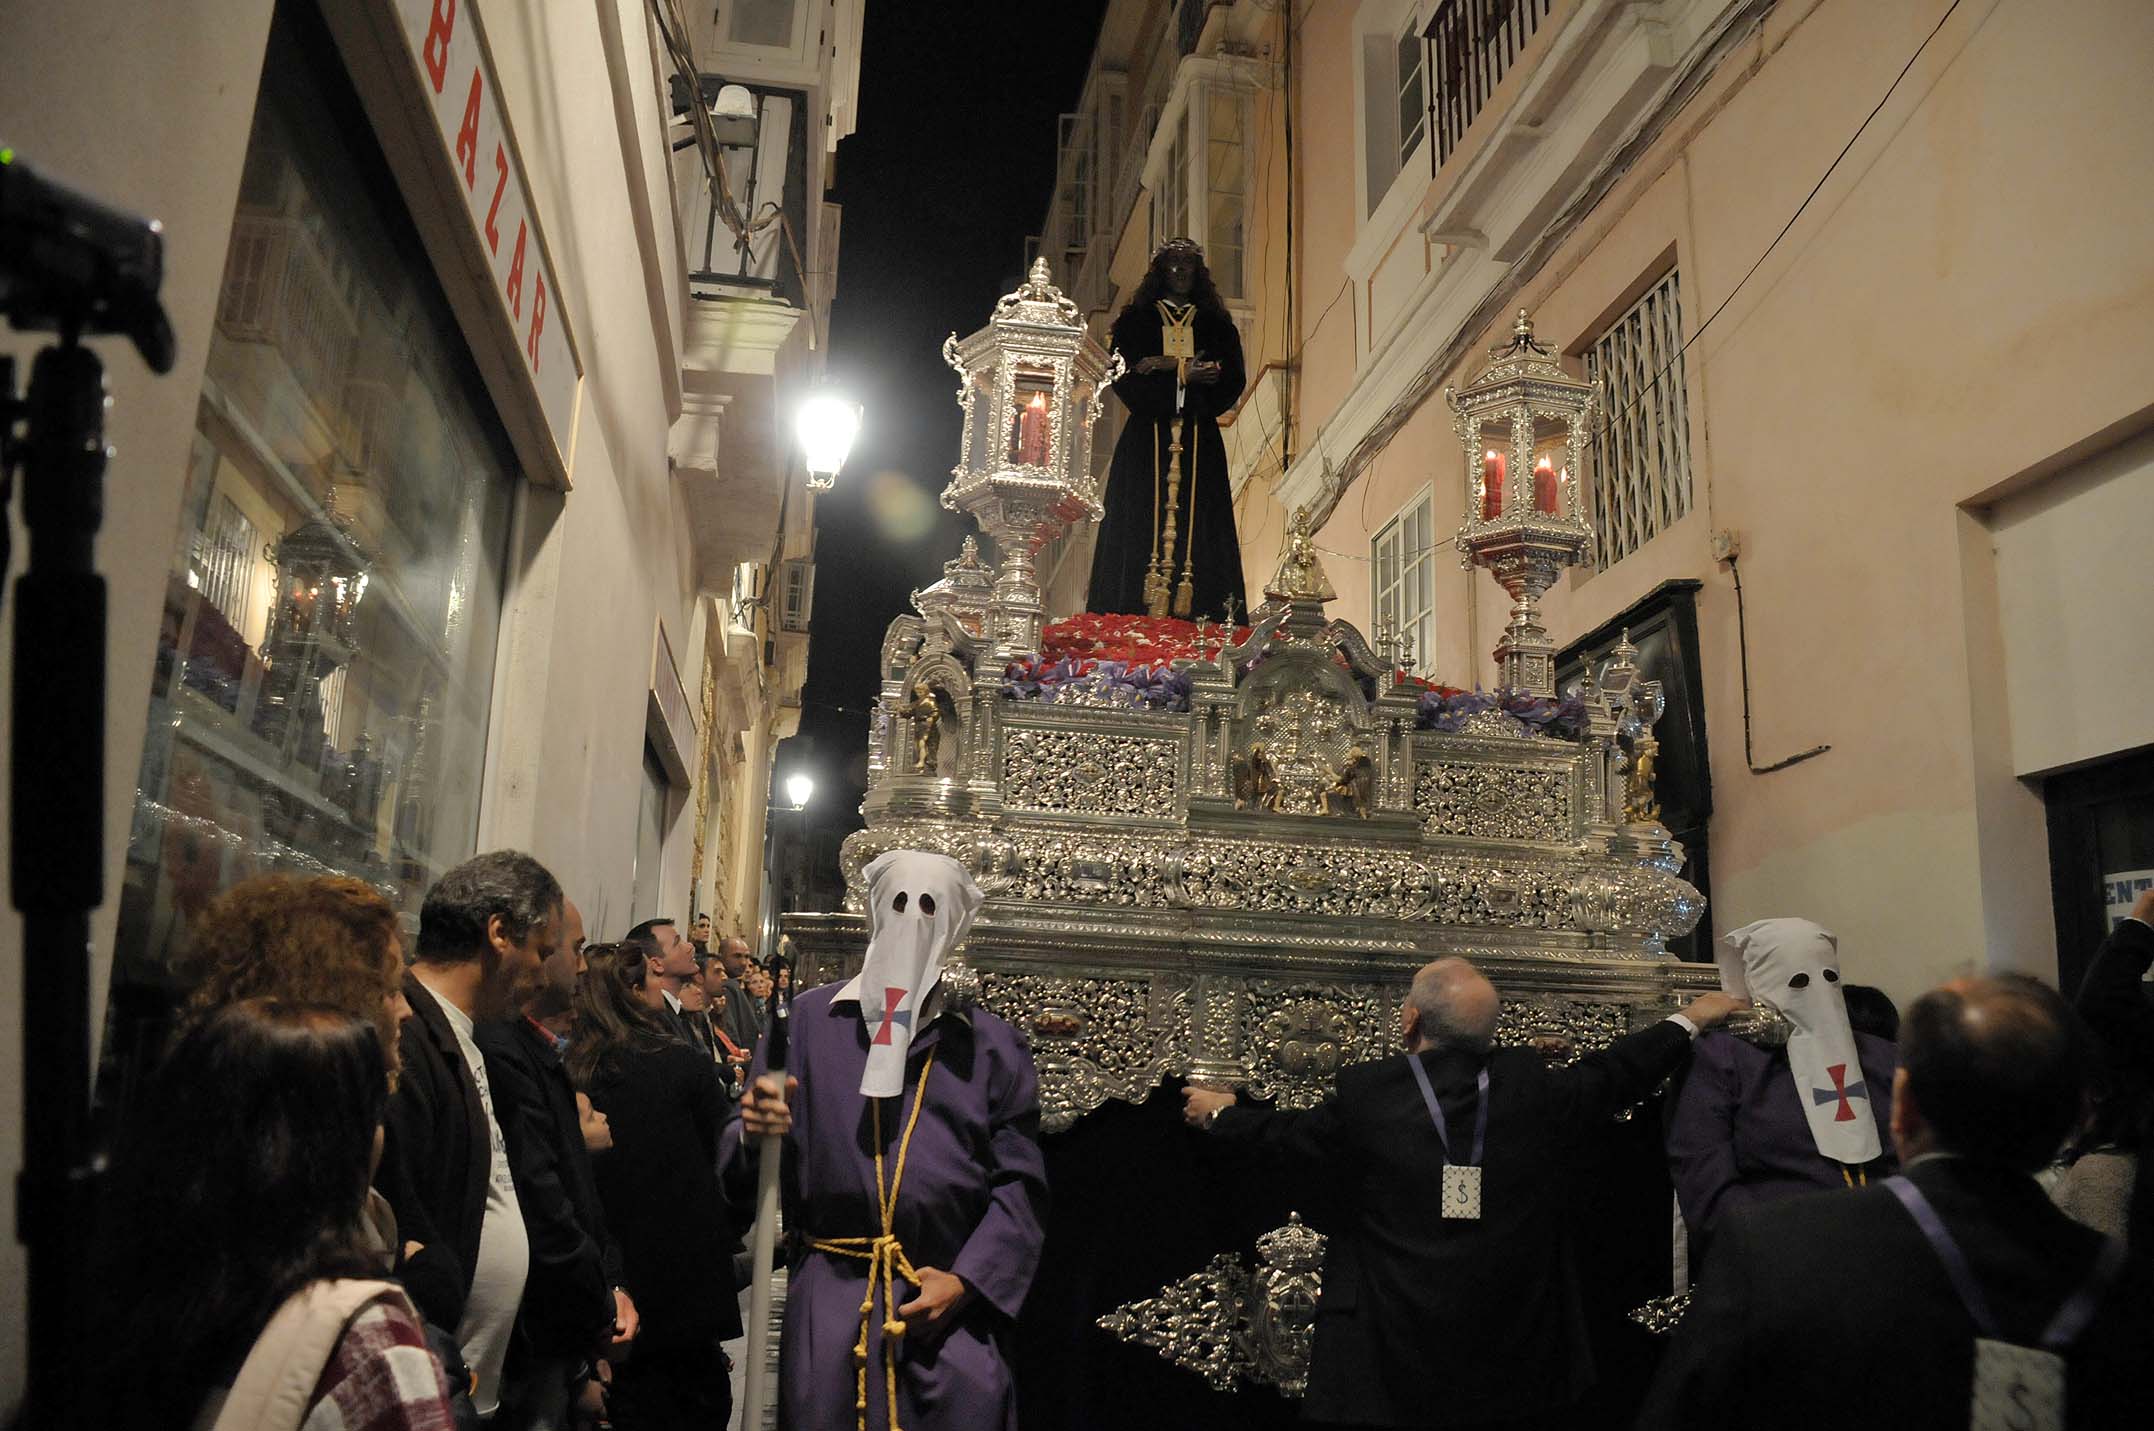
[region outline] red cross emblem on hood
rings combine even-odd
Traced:
[[[1866,1084],[1860,1078],[1850,1085],[1845,1080],[1847,1064],[1830,1065],[1826,1070],[1834,1086],[1830,1089],[1814,1088],[1810,1090],[1814,1104],[1824,1104],[1837,1101],[1839,1107],[1833,1116],[1834,1122],[1855,1121],[1856,1115],[1849,1102],[1849,1098],[1861,1098],[1868,1102]]]
[[[873,1045],[889,1045],[892,1041],[893,1026],[904,1027],[909,1033],[913,1019],[912,1011],[900,1011],[899,1007],[910,991],[904,986],[884,988],[886,1006],[876,1032],[871,1041]]]

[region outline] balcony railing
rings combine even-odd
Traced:
[[[1422,33],[1428,46],[1426,73],[1432,77],[1429,92],[1430,127],[1437,140],[1432,152],[1432,168],[1440,171],[1502,79],[1553,10],[1553,0],[1442,0]]]

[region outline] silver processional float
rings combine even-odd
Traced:
[[[941,504],[973,515],[997,560],[985,562],[974,538],[887,628],[871,730],[864,827],[843,843],[846,913],[784,915],[807,984],[849,977],[865,954],[861,868],[888,849],[936,850],[964,863],[989,897],[944,981],[1028,1034],[1040,1075],[1043,1131],[1064,1132],[1112,1099],[1137,1103],[1170,1077],[1216,1082],[1295,1109],[1319,1103],[1341,1066],[1395,1052],[1401,1000],[1417,967],[1445,954],[1469,957],[1506,996],[1499,1043],[1535,1042],[1563,1057],[1600,1048],[1715,983],[1713,968],[1670,958],[1665,945],[1696,927],[1704,901],[1678,874],[1684,853],[1658,822],[1649,785],[1662,690],[1641,676],[1629,640],[1562,694],[1536,601],[1591,541],[1575,483],[1599,394],[1567,374],[1524,315],[1474,384],[1448,393],[1470,501],[1456,543],[1463,564],[1487,567],[1512,599],[1496,692],[1456,691],[1412,677],[1401,639],[1325,616],[1333,591],[1301,513],[1263,602],[1241,625],[1090,616],[1048,624],[1034,560],[1051,541],[1102,513],[1090,466],[1091,431],[1122,362],[1102,349],[1040,261],[977,333],[945,342],[964,416],[961,455]],[[1108,1332],[1153,1349],[1224,1391],[1249,1382],[1300,1394],[1320,1284],[1322,1236],[1295,1218],[1258,1241],[1255,1271],[1231,1253],[1097,1320]]]

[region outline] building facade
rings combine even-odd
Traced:
[[[93,925],[93,999],[108,1101],[123,1099],[177,996],[171,963],[201,907],[232,882],[263,872],[353,873],[384,888],[414,927],[423,890],[445,868],[483,848],[523,847],[556,871],[596,939],[650,916],[710,912],[723,929],[752,932],[761,920],[763,834],[772,751],[797,723],[813,597],[814,499],[791,438],[791,408],[821,373],[840,228],[827,192],[836,142],[851,131],[858,83],[861,0],[727,0],[715,6],[525,6],[478,0],[189,0],[137,15],[35,0],[0,21],[12,146],[43,173],[163,222],[178,364],[161,379],[112,346],[111,479],[99,561],[111,585],[105,821],[107,901]],[[0,1316],[0,1403],[20,1394],[20,1305]],[[0,978],[19,988],[23,953],[14,919],[0,933]],[[0,1022],[0,1055],[18,1067],[29,1012]],[[0,1138],[13,1173],[22,1109],[9,1097]],[[0,1286],[21,1288],[19,1248],[0,1248]]]
[[[1671,696],[1651,791],[1711,899],[1704,941],[1759,917],[1802,913],[1838,931],[1851,977],[1904,998],[1966,967],[2022,969],[2072,982],[2112,916],[2154,871],[2154,677],[2127,653],[2154,600],[2154,417],[2140,376],[2154,359],[2154,260],[2135,238],[2154,217],[2154,169],[2134,139],[2154,113],[2129,60],[2154,38],[2142,9],[1942,0],[1288,0],[1113,7],[1072,136],[1097,131],[1115,91],[1144,170],[1091,168],[1088,198],[1069,152],[1041,246],[1103,322],[1193,194],[1140,96],[1199,87],[1209,65],[1255,63],[1260,114],[1235,162],[1249,177],[1247,289],[1251,389],[1231,428],[1246,572],[1255,591],[1278,554],[1284,518],[1307,509],[1350,620],[1410,635],[1418,674],[1459,686],[1491,685],[1508,600],[1485,573],[1461,569],[1451,536],[1483,489],[1483,453],[1461,445],[1443,391],[1468,384],[1527,309],[1539,339],[1603,388],[1603,420],[1575,478],[1594,542],[1541,606],[1571,672],[1630,627]],[[1073,554],[1054,591],[1058,613],[1082,604],[1084,563]]]

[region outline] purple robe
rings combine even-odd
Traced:
[[[1785,1050],[1760,1048],[1730,1033],[1710,1032],[1697,1038],[1692,1063],[1669,1105],[1666,1142],[1671,1174],[1694,1247],[1701,1255],[1715,1225],[1734,1208],[1816,1190],[1847,1187],[1841,1164],[1819,1153],[1803,1109]],[[1889,1130],[1891,1088],[1897,1064],[1896,1045],[1860,1032],[1854,1034],[1870,1114],[1876,1121],[1883,1155],[1866,1170],[1870,1179],[1885,1176],[1896,1167]]]
[[[934,1062],[896,1201],[894,1230],[913,1266],[938,1268],[961,1277],[973,1294],[954,1320],[927,1332],[924,1318],[897,1345],[899,1416],[904,1431],[998,1427],[1016,1431],[1016,1395],[1007,1344],[1040,1258],[1046,1195],[1045,1165],[1038,1139],[1038,1082],[1028,1045],[1013,1027],[983,1008],[939,1014],[910,1044],[903,1095],[883,1101],[881,1128],[888,1177],[929,1054]],[[854,1349],[860,1335],[867,1262],[806,1249],[807,1239],[837,1240],[879,1234],[871,1109],[858,1090],[869,1044],[856,1001],[836,1001],[837,984],[802,992],[793,1005],[788,1073],[799,1079],[783,1173],[786,1227],[794,1242],[781,1351],[779,1426],[812,1431],[848,1431],[858,1425]],[[888,1426],[882,1323],[886,1314],[879,1301],[869,1327],[868,1426]],[[723,1154],[739,1178],[750,1161],[737,1116],[726,1130]],[[767,1049],[759,1045],[751,1073],[763,1073]],[[900,1306],[918,1291],[900,1279]]]

